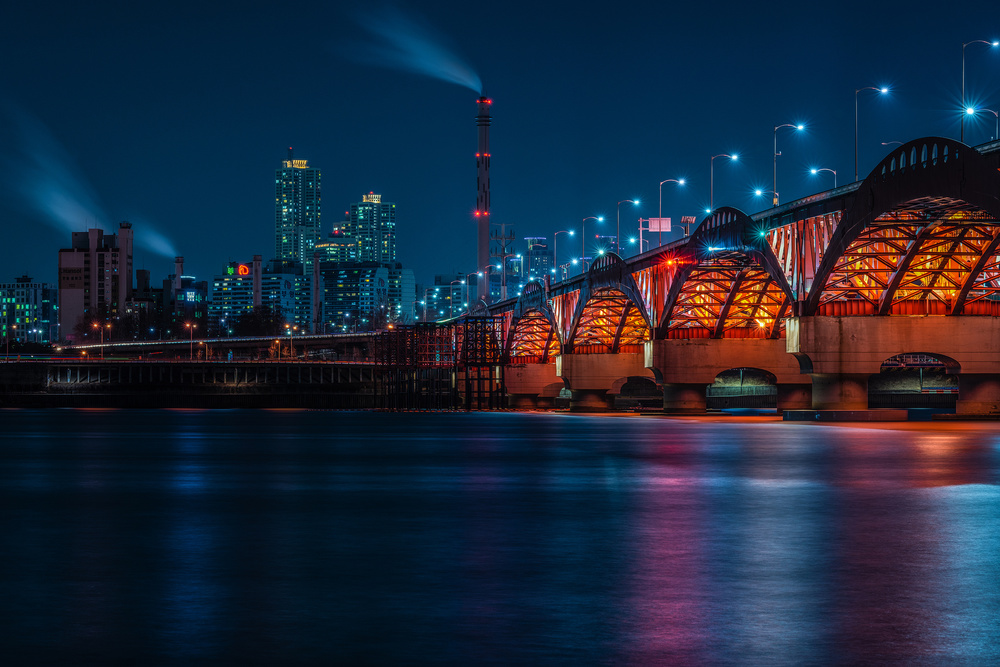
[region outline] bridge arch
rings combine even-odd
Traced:
[[[637,351],[636,348],[650,338],[651,324],[639,289],[626,263],[615,253],[605,253],[593,263],[580,290],[565,347],[575,352],[583,351],[616,353],[626,350]]]
[[[954,409],[959,395],[959,376],[962,366],[957,360],[942,354],[923,352],[909,352],[892,356],[883,361],[878,372],[868,377],[868,405],[872,408],[935,408]]]
[[[548,363],[561,353],[561,343],[559,339],[557,322],[554,314],[547,301],[544,287],[536,280],[525,285],[512,311],[505,348],[505,357],[517,363]]]
[[[1000,173],[976,149],[947,138],[925,137],[897,147],[866,177],[850,200],[816,273],[816,277],[801,310],[804,315],[878,314],[882,315],[931,314],[949,315],[966,314],[1000,314]]]
[[[657,338],[778,338],[792,301],[792,293],[786,277],[766,238],[763,228],[743,212],[732,207],[723,207],[704,219],[692,236],[688,245],[689,251],[676,259],[680,267],[670,287],[657,329]]]

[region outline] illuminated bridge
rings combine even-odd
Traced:
[[[489,314],[502,317],[506,360],[506,389],[515,406],[544,405],[558,395],[571,395],[571,405],[581,409],[606,407],[629,391],[662,396],[666,410],[701,411],[713,406],[769,405],[781,409],[861,409],[896,405],[957,405],[958,412],[988,412],[1000,409],[1000,142],[973,148],[949,139],[928,136],[895,148],[864,180],[752,215],[724,206],[705,218],[690,237],[625,260],[611,254],[598,259],[586,274],[551,286],[531,282],[518,298],[489,306]]]

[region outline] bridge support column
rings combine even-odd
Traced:
[[[663,385],[664,396],[663,401],[664,413],[705,413],[707,409],[707,384],[688,384],[672,383]]]
[[[956,414],[988,414],[1000,412],[1000,376],[993,374],[964,374],[959,375],[959,398],[956,403]]]
[[[811,409],[812,405],[812,389],[811,385],[796,384],[777,384],[777,411],[781,413],[786,410]]]
[[[868,379],[870,374],[864,373],[843,373],[835,374],[813,373],[812,378],[812,409],[833,410],[868,410]]]
[[[565,383],[556,375],[556,364],[522,364],[509,366],[506,370],[505,377],[505,386],[507,393],[507,403],[509,408],[529,410],[534,409],[547,409],[553,407],[555,398]]]
[[[613,409],[613,396],[609,395],[606,390],[573,390],[570,402],[570,412],[606,412]]]
[[[555,365],[557,375],[562,378],[571,390],[570,411],[605,411],[614,409],[614,394],[609,393],[619,379],[629,377],[648,377],[653,380],[652,373],[646,369],[644,354],[630,353],[608,354],[564,354],[558,356]]]

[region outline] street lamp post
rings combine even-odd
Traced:
[[[295,357],[294,348],[294,333],[298,327],[296,326],[286,324],[286,331],[290,337],[290,356],[293,361]]]
[[[983,111],[991,113],[996,117],[996,126],[995,133],[993,137],[994,140],[1000,140],[1000,113],[994,110],[982,108],[980,109],[970,107],[966,109],[966,115],[973,115],[979,111]]]
[[[457,283],[458,284],[465,284],[465,280],[458,279],[449,282],[449,318],[454,317],[454,296],[453,285]]]
[[[9,362],[9,348],[10,338],[13,334],[9,333],[6,337],[6,355],[8,358],[4,360]],[[13,333],[16,334],[16,330],[17,326],[12,324]]]
[[[599,223],[604,221],[603,216],[591,216],[583,218],[581,225],[581,264],[582,266],[581,275],[586,272],[585,254],[585,223],[589,220],[594,220]]]
[[[93,328],[100,330],[101,358],[103,361],[104,357],[104,326],[99,325],[98,323],[94,323]],[[111,326],[110,323],[106,325],[109,330]]]
[[[777,207],[779,203],[779,196],[776,187],[776,165],[777,157],[782,154],[777,151],[776,138],[778,129],[780,129],[788,127],[800,131],[804,129],[804,125],[800,124],[783,124],[774,127],[774,143],[773,166],[773,187],[772,191],[773,195],[773,206]]]
[[[197,324],[187,323],[184,325],[189,329],[190,333],[189,357],[193,362],[193,334]],[[279,356],[280,354],[280,344],[279,346]],[[102,349],[102,355],[103,353],[103,347]]]
[[[675,183],[679,186],[685,185],[686,181],[683,177],[680,179],[665,179],[659,183],[659,198],[658,217],[659,233],[658,248],[662,243],[662,185],[669,182]]]
[[[629,202],[636,206],[640,204],[639,200],[626,199],[621,201],[617,202],[617,219],[616,242],[616,250],[618,254],[621,254],[620,239],[620,205],[623,203],[627,203]]]
[[[834,188],[838,187],[837,186],[837,173],[835,170],[827,168],[810,168],[810,173],[814,175],[818,174],[820,172],[829,172],[833,174],[834,180]]]
[[[555,232],[554,237],[554,243],[553,262],[555,266],[559,267],[558,260],[557,246],[558,240],[558,235],[564,233],[573,236],[575,232],[574,230],[561,230]]]
[[[1000,41],[974,40],[962,44],[962,105],[963,109],[967,109],[965,90],[965,50],[968,45],[979,43],[986,44],[991,47],[996,47],[1000,45]],[[960,140],[964,143],[964,114],[961,121]]]
[[[720,154],[713,156],[710,160],[710,206],[708,212],[710,215],[714,210],[714,159],[722,157],[728,158],[734,161],[738,161],[738,154]]]
[[[465,299],[465,306],[467,315],[471,310],[471,302],[470,283],[469,278],[473,276],[482,277],[484,273],[481,271],[466,274],[465,277],[466,294]]]
[[[871,90],[877,91],[881,94],[885,94],[889,91],[887,87],[874,87],[870,86],[855,90],[855,182],[857,182],[859,177],[858,174],[858,96],[860,92]]]

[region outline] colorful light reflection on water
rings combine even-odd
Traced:
[[[6,656],[36,663],[113,662],[176,664],[193,660],[243,662],[508,662],[660,663],[994,662],[1000,659],[1000,427],[989,424],[912,424],[873,427],[783,423],[765,419],[676,419],[552,414],[387,414],[339,412],[20,411],[0,411],[5,436],[0,447],[0,591]]]

